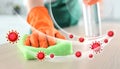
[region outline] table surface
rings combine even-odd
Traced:
[[[64,62],[49,62],[45,61],[41,62],[36,60],[33,60],[29,61],[24,59],[21,55],[18,49],[14,43],[14,45],[12,44],[2,44],[0,47],[0,69],[120,69],[120,35],[119,37],[120,33],[120,25],[117,23],[105,23],[103,24],[102,25],[102,32],[105,33],[107,32],[105,31],[111,30],[111,29],[115,31],[115,36],[111,42],[105,47],[102,53],[95,55],[96,56],[92,59],[91,60],[87,58],[80,61]],[[70,27],[72,28],[68,28],[65,30],[71,29],[73,30],[77,28],[78,27],[74,28],[76,27]]]

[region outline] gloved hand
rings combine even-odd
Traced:
[[[52,21],[46,8],[44,7],[36,7],[32,9],[28,15],[28,16],[27,20],[30,25],[34,28],[36,29],[32,29],[32,34],[27,37],[25,41],[25,45],[30,46],[36,47],[47,48],[48,46],[52,46],[52,45],[56,44],[56,42],[54,38],[50,38],[53,37],[56,37],[61,39],[65,39],[65,37],[59,32],[55,29]],[[43,32],[45,34],[42,34]],[[52,36],[50,37],[47,36]],[[37,29],[38,31],[36,31]],[[38,32],[39,30],[40,32]],[[40,33],[41,31],[42,33]]]

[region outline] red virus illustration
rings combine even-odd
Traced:
[[[113,37],[114,36],[114,32],[113,31],[109,31],[107,35],[110,37]]]
[[[54,58],[54,54],[50,54],[50,58]]]
[[[92,43],[90,48],[94,51],[96,52],[96,55],[99,51],[99,54],[102,49],[101,48],[101,44],[98,40],[98,43],[96,40],[94,43],[93,41],[93,45]]]
[[[43,52],[38,52],[37,57],[37,59],[41,61],[45,59],[45,53]]]
[[[82,56],[82,53],[79,51],[78,50],[75,54],[76,57],[78,58]]]
[[[85,39],[82,37],[80,37],[79,40],[80,42],[84,42]]]
[[[19,36],[20,37],[18,32],[13,30],[11,31],[9,31],[9,34],[8,32],[6,37],[8,42],[9,41],[10,43],[14,43],[13,44],[19,40]]]
[[[93,58],[93,54],[89,54],[89,58]]]
[[[71,38],[75,37],[71,34],[69,36],[69,38],[73,39]]]
[[[104,39],[104,43],[108,43],[108,39]]]

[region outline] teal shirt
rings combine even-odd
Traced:
[[[77,24],[82,14],[81,11],[79,0],[56,0],[56,2],[52,2],[51,5],[53,15],[55,20],[59,26],[63,28],[66,27],[72,26]],[[46,7],[49,7],[49,4],[46,4]],[[56,25],[55,27],[57,28]]]

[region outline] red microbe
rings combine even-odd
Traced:
[[[38,52],[37,56],[38,60],[43,60],[45,57],[45,53],[43,52]]]
[[[96,41],[94,43],[93,41],[93,45],[92,43],[90,48],[96,52],[97,53],[101,51],[102,50],[101,47],[101,43]]]
[[[89,58],[93,58],[93,54],[89,54]]]
[[[85,39],[82,37],[80,37],[79,40],[80,42],[84,42]]]
[[[104,39],[104,43],[108,43],[108,39]]]
[[[114,36],[114,32],[113,31],[109,31],[108,34],[109,37],[113,37]]]
[[[81,57],[82,55],[83,54],[79,51],[78,50],[75,54],[76,57]]]
[[[50,54],[50,58],[54,58],[54,54]]]
[[[8,42],[15,44],[13,43],[17,42],[17,39],[18,41],[20,36],[18,35],[19,33],[13,30],[12,31],[8,31],[10,32],[8,33],[6,39],[7,37],[7,41],[10,41]]]
[[[70,33],[69,38],[73,38],[73,35],[71,34]]]

